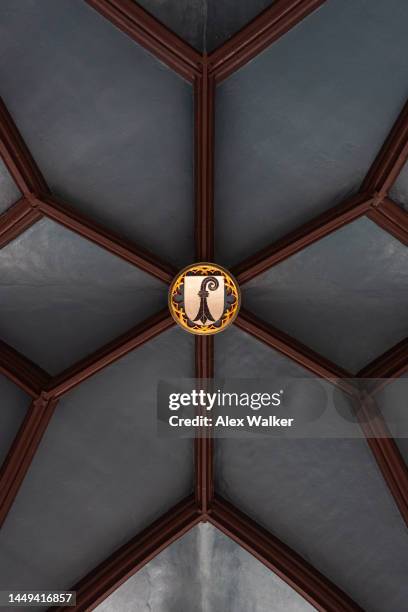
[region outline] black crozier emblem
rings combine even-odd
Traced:
[[[219,280],[215,277],[211,276],[203,279],[198,295],[200,298],[200,304],[197,315],[193,320],[194,322],[199,321],[204,325],[208,321],[214,322],[215,320],[212,315],[209,308],[208,304],[207,299],[209,295],[209,291],[213,291],[217,290],[219,286]]]

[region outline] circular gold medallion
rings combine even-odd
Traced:
[[[240,292],[237,282],[229,272],[220,266],[211,263],[203,262],[189,266],[181,271],[172,282],[169,291],[169,308],[172,316],[178,325],[191,333],[201,335],[209,335],[223,331],[233,322],[237,315],[240,307]]]

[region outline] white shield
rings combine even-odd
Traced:
[[[200,326],[207,325],[217,322],[222,316],[224,312],[225,306],[224,276],[215,275],[211,277],[205,276],[189,276],[187,275],[184,280],[184,309],[189,320]],[[199,313],[202,299],[199,294],[204,280],[214,278],[218,283],[218,288],[211,290],[215,283],[208,282],[206,289],[207,295],[206,299],[209,312],[214,320],[209,319],[204,322],[200,320],[196,320]]]

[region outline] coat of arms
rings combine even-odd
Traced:
[[[172,316],[180,326],[194,334],[213,334],[223,330],[233,321],[238,313],[240,302],[240,295],[237,283],[229,273],[221,267],[211,263],[198,263],[184,269],[175,279],[170,287],[169,298],[169,305]]]

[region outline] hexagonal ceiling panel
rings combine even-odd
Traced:
[[[193,351],[192,338],[174,328],[118,361],[72,391],[59,404],[0,536],[0,589],[20,588],[24,584],[26,589],[66,589],[120,546],[190,493],[193,487],[193,445],[191,440],[172,440],[157,437],[155,411],[156,383],[160,377],[192,377]],[[175,350],[179,358],[174,359]]]
[[[378,612],[403,609],[408,596],[408,586],[403,577],[408,570],[408,543],[406,537],[406,528],[386,487],[365,440],[285,440],[281,438],[259,438],[255,440],[222,439],[216,441],[216,487],[218,492],[288,544],[349,594],[363,609]],[[271,378],[283,372],[297,370],[300,377],[304,376],[304,371],[243,332],[234,330],[217,338],[218,372],[219,377],[242,377]],[[288,362],[289,371],[285,368],[284,361]]]
[[[389,1],[383,0],[373,3],[356,3],[334,0],[327,2],[255,59],[217,87],[216,98],[215,186],[217,252],[218,261],[226,265],[235,264],[341,201],[357,190],[405,102],[407,77],[405,22],[408,18],[408,4],[402,0],[397,0],[394,11],[389,11]],[[390,43],[393,50],[391,71],[389,53]]]
[[[17,202],[21,195],[21,194],[9,173],[1,158],[0,159],[0,214],[6,210],[13,204]]]
[[[238,545],[208,523],[199,525],[164,551],[117,590],[95,609],[99,612],[145,612],[149,609],[153,612],[220,612],[272,611],[277,612],[307,612],[315,609],[278,577]]]
[[[12,0],[4,0],[2,4],[0,73],[1,95],[53,192],[95,220],[181,266],[188,263],[193,253],[193,104],[191,87],[112,25],[82,0],[43,0],[39,2],[17,3]]]
[[[354,374],[377,357],[406,337],[408,332],[407,312],[408,302],[408,253],[406,247],[367,219],[359,219],[300,252],[251,281],[243,287],[243,304],[261,318],[277,327]]]
[[[167,289],[163,283],[50,220],[43,219],[0,251],[0,264],[2,269],[0,317],[0,337],[14,348],[51,373],[55,374],[112,340],[166,305]]]

